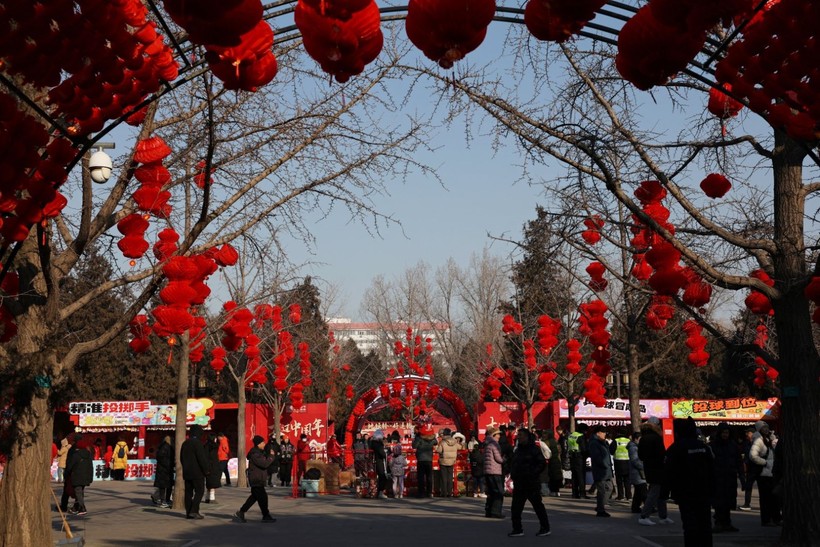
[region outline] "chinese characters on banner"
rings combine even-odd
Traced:
[[[739,398],[708,400],[696,400],[692,399],[671,401],[673,418],[684,418],[691,417],[696,420],[723,420],[756,421],[766,418],[773,419],[778,418],[778,399],[758,400],[753,397],[743,397]]]
[[[608,399],[603,407],[598,407],[582,398],[575,408],[575,418],[582,419],[625,420],[629,423],[631,406],[628,400],[616,399]],[[642,399],[639,401],[641,417],[646,418],[652,415],[661,419],[670,418],[668,399]],[[560,399],[559,405],[560,418],[569,418],[568,404],[565,399]]]
[[[152,459],[141,459],[137,460],[129,459],[125,472],[125,479],[130,480],[153,481],[156,469],[156,460]],[[103,480],[104,475],[103,471],[105,466],[103,460],[93,460],[94,478],[95,481]],[[57,461],[55,460],[51,466],[51,477],[53,481],[57,481]]]
[[[176,405],[154,405],[149,401],[114,401],[112,402],[71,402],[68,408],[69,414],[79,416],[79,427],[128,427],[151,426],[174,426],[176,422]],[[206,411],[214,405],[212,399],[188,399],[186,424],[208,425],[210,418]]]
[[[307,403],[298,409],[294,409],[291,413],[283,413],[280,424],[280,433],[288,436],[294,444],[301,434],[307,435],[309,441],[315,441],[321,443],[326,442],[327,432],[327,405],[323,403]]]

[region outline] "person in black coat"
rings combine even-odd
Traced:
[[[170,436],[166,436],[157,448],[156,457],[156,465],[155,480],[153,485],[157,490],[151,497],[154,504],[160,507],[166,508],[170,506],[171,493],[174,485],[175,463],[175,458]]]
[[[731,511],[737,508],[737,487],[738,477],[743,475],[742,470],[742,455],[738,445],[731,437],[731,430],[727,423],[721,421],[710,445],[714,458],[714,485],[715,489],[712,504],[714,511],[714,523],[713,532],[735,532],[739,529],[733,526],[731,520]]]
[[[190,427],[189,437],[182,445],[180,455],[185,486],[184,500],[185,498],[186,519],[203,519],[204,517],[199,513],[200,505],[205,490],[205,478],[209,472],[209,463],[207,454],[201,439],[203,430],[201,426],[195,424]]]
[[[267,486],[274,487],[273,476],[278,473],[279,465],[279,460],[280,446],[276,439],[275,434],[270,434],[268,442],[265,446],[264,451],[266,455],[272,457],[273,461],[267,470],[268,475],[267,480]]]
[[[215,436],[208,441],[206,446],[209,464],[209,471],[206,477],[206,487],[208,492],[204,503],[216,503],[215,494],[215,490],[221,487],[222,467],[219,458],[219,438]]]
[[[660,419],[656,417],[650,417],[641,427],[641,441],[638,446],[638,455],[644,467],[645,478],[648,484],[648,493],[639,520],[639,524],[651,526],[656,524],[650,518],[654,510],[657,509],[660,522],[667,524],[673,524],[672,519],[668,518],[666,498],[666,493],[663,489],[664,479],[664,465],[666,450],[663,439]]]
[[[382,430],[376,430],[370,442],[370,448],[373,454],[374,462],[374,466],[377,476],[377,482],[376,497],[381,498],[387,498],[386,491],[389,485],[387,463],[387,455],[384,444],[384,435]]]
[[[712,452],[709,447],[698,438],[695,422],[690,418],[684,419],[674,419],[673,426],[675,440],[666,453],[664,486],[668,487],[671,497],[678,505],[683,526],[685,547],[713,547],[710,502],[714,494],[714,465]],[[641,440],[642,445],[646,437]]]
[[[513,483],[513,493],[511,505],[511,517],[513,529],[508,535],[512,537],[524,536],[522,524],[522,513],[526,501],[530,502],[539,520],[540,529],[536,536],[545,536],[550,534],[550,525],[547,513],[542,501],[540,475],[547,465],[541,449],[528,429],[520,428],[517,435],[517,446],[512,456],[510,464],[510,472]]]
[[[268,455],[264,452],[265,440],[262,436],[257,435],[252,438],[253,447],[248,453],[247,457],[249,464],[247,473],[251,491],[250,495],[246,501],[239,510],[234,515],[240,523],[246,523],[245,514],[255,503],[258,503],[263,516],[262,521],[270,523],[277,521],[270,514],[268,507],[268,498],[265,486],[268,476],[267,468],[273,463],[273,457]]]
[[[76,501],[75,507],[78,515],[86,515],[87,511],[84,500],[84,489],[92,483],[94,474],[92,454],[88,448],[88,443],[79,434],[75,436],[74,450],[70,451],[67,459],[65,471],[66,476],[70,477]]]

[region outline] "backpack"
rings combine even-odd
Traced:
[[[124,459],[126,456],[125,446],[120,446],[118,451],[117,454],[117,458],[120,459]]]

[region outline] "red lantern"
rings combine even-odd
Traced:
[[[731,184],[727,178],[723,175],[714,173],[709,175],[700,183],[700,187],[707,196],[713,199],[723,197],[731,188]]]

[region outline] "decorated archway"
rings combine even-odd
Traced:
[[[468,433],[472,430],[474,420],[463,400],[449,388],[438,385],[427,376],[409,374],[390,378],[363,393],[354,406],[345,426],[345,445],[349,447],[353,445],[354,436],[368,416],[389,407],[394,408],[398,413],[402,410],[410,410],[413,419],[417,419],[422,411],[433,408],[446,417],[451,418],[461,432]],[[353,465],[353,451],[347,450],[344,463],[348,466]]]

